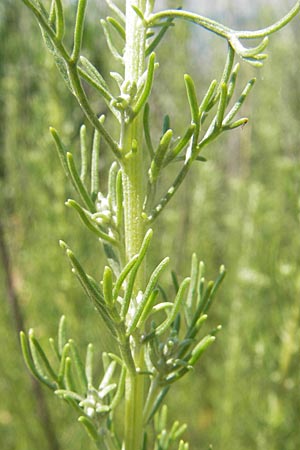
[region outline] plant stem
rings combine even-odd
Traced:
[[[124,203],[124,227],[126,263],[139,251],[145,232],[145,225],[142,216],[143,201],[145,189],[144,182],[144,158],[142,146],[143,132],[142,114],[140,114],[131,123],[124,123],[123,148],[122,174]],[[145,49],[146,29],[144,24],[132,7],[136,7],[144,13],[146,9],[147,0],[126,0],[126,42],[124,62],[125,66],[125,83],[137,83],[145,69]],[[125,388],[125,429],[124,450],[141,450],[143,432],[144,377],[136,372],[128,371]],[[142,368],[144,359],[143,350],[140,344],[132,340],[131,347],[136,367]],[[140,268],[136,281],[134,292],[135,296],[144,286],[145,282],[144,269]]]

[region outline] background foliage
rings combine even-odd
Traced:
[[[197,165],[157,226],[162,240],[152,260],[157,262],[158,254],[170,254],[175,269],[185,273],[194,249],[207,264],[207,272],[213,277],[222,262],[228,268],[228,275],[210,317],[210,322],[224,325],[217,343],[207,354],[199,371],[180,383],[171,400],[171,409],[180,411],[180,420],[189,422],[188,437],[194,449],[207,449],[211,443],[214,449],[293,450],[300,447],[298,428],[300,413],[299,369],[300,267],[300,154],[299,150],[300,90],[298,54],[299,26],[298,19],[270,41],[270,59],[261,71],[250,67],[245,70],[247,79],[257,75],[258,81],[243,114],[250,116],[250,124],[205,151],[208,162]],[[58,443],[46,437],[30,379],[22,361],[17,334],[20,323],[13,300],[18,300],[25,326],[34,326],[38,336],[54,335],[58,318],[63,312],[67,317],[70,334],[83,336],[82,344],[92,341],[98,346],[99,358],[102,346],[107,346],[107,339],[89,304],[75,284],[57,241],[61,238],[69,242],[96,278],[102,272],[101,247],[94,247],[83,227],[73,223],[73,214],[63,204],[70,194],[48,133],[48,125],[59,127],[71,148],[77,145],[76,138],[82,119],[80,111],[62,83],[51,60],[43,50],[36,25],[26,10],[11,0],[0,3],[0,168],[1,250],[0,273],[0,337],[2,345],[0,361],[0,442],[2,448],[23,450],[71,448],[75,450],[88,446],[85,434],[60,402],[44,391]],[[225,44],[197,29],[178,23],[159,49],[161,62],[153,107],[158,120],[152,126],[161,127],[158,119],[167,109],[185,112],[183,73],[188,71],[198,82],[199,92],[203,93],[211,79],[222,70]],[[242,2],[216,2],[216,8],[189,2],[194,9],[237,27],[264,25],[287,10],[292,2],[265,1],[263,5],[251,2],[252,7],[236,8]],[[92,58],[107,71],[103,39],[97,18],[106,14],[101,2],[97,1],[88,26],[84,45]],[[109,155],[102,154],[103,170],[109,166]],[[174,114],[173,121],[180,130],[181,116]],[[72,18],[73,2],[68,3]]]

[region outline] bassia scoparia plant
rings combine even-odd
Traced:
[[[107,0],[112,16],[101,21],[111,56],[122,68],[121,72],[111,71],[111,79],[105,80],[95,65],[81,54],[87,0],[78,0],[72,49],[67,47],[64,38],[67,33],[63,0],[53,0],[47,4],[39,0],[22,0],[38,20],[46,46],[53,56],[67,86],[77,100],[87,120],[93,128],[92,149],[88,149],[85,125],[80,128],[81,168],[77,169],[72,153],[67,150],[57,130],[50,128],[64,171],[76,194],[76,199],[67,200],[66,205],[73,209],[88,229],[102,245],[107,262],[100,282],[92,278],[66,243],[61,242],[74,274],[117,344],[119,350],[117,355],[108,350],[102,356],[102,375],[100,381],[95,379],[93,368],[93,344],[87,347],[85,362],[81,357],[74,341],[66,337],[64,316],[60,321],[57,341],[49,339],[57,362],[48,357],[31,329],[27,335],[21,332],[21,344],[26,363],[33,375],[78,411],[79,420],[97,447],[104,450],[164,450],[171,449],[186,450],[190,447],[182,438],[186,425],[167,423],[167,410],[163,403],[173,384],[190,372],[209,346],[214,342],[219,326],[206,335],[202,332],[209,308],[226,273],[223,265],[215,281],[205,281],[204,264],[193,254],[190,275],[182,280],[173,271],[171,277],[175,293],[171,299],[159,281],[169,264],[169,258],[165,257],[150,272],[146,263],[148,251],[153,239],[152,225],[178,190],[194,162],[205,161],[202,151],[223,133],[245,125],[248,119],[238,115],[255,82],[252,78],[243,89],[237,89],[238,59],[260,68],[267,56],[264,52],[268,43],[268,36],[284,27],[300,10],[299,1],[285,17],[269,27],[255,31],[237,31],[207,18],[180,8],[160,11],[154,8],[155,0],[124,0],[124,9]],[[155,72],[159,69],[154,50],[177,20],[184,20],[206,29],[228,42],[228,50],[221,79],[212,81],[200,102],[195,85],[190,75],[183,76],[190,110],[183,135],[178,137],[167,115],[163,121],[163,131],[160,137],[154,136],[150,125],[151,113],[148,101],[154,84]],[[114,161],[109,170],[107,190],[99,193],[99,152],[100,142],[114,154]],[[93,106],[98,95],[100,102],[105,102],[115,122],[114,128],[106,126],[105,115],[99,116]],[[171,163],[175,165],[177,173],[171,185],[163,193],[160,185]],[[124,410],[124,424],[116,423],[115,413],[119,409]],[[116,33],[119,41],[113,41]]]

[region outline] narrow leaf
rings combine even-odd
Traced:
[[[225,111],[227,104],[227,85],[224,83],[222,83],[221,88],[221,93],[217,111],[216,118],[215,127],[217,130],[221,129]]]
[[[63,9],[62,2],[61,0],[55,0],[55,7],[56,27],[56,35],[58,40],[60,41],[63,39],[65,31],[65,24],[64,13]]]
[[[66,357],[65,361],[64,372],[64,382],[67,390],[75,392],[76,391],[76,387],[72,372],[72,362],[70,357]]]
[[[199,109],[196,91],[195,85],[193,80],[190,76],[186,74],[184,77],[185,84],[189,103],[191,113],[192,121],[196,124],[198,123],[199,119]]]
[[[88,384],[89,387],[93,385],[93,366],[94,348],[92,343],[88,344],[86,356],[85,369],[86,376]]]
[[[145,309],[148,305],[149,299],[152,304],[153,296],[151,299],[151,295],[155,288],[161,274],[165,269],[169,263],[169,257],[165,257],[155,269],[152,274],[147,285],[141,301],[137,308],[136,312],[128,328],[128,335],[133,333]]]
[[[122,39],[124,42],[126,38],[125,28],[124,30],[124,28],[117,20],[112,17],[107,17],[106,19],[108,23],[112,25],[113,27],[117,32]]]
[[[59,322],[58,333],[58,351],[60,356],[62,355],[63,349],[67,341],[66,334],[66,319],[64,315],[63,315],[60,320]]]
[[[190,358],[188,362],[188,364],[189,364],[193,366],[200,358],[208,347],[214,342],[216,338],[213,336],[208,335],[199,342],[193,350]]]
[[[31,355],[29,346],[27,338],[24,332],[20,332],[20,338],[22,351],[25,362],[30,372],[40,381],[52,390],[56,389],[56,384],[49,381],[49,379],[39,372],[35,366]]]
[[[183,136],[178,142],[168,153],[165,158],[163,166],[165,167],[168,163],[175,159],[179,154],[186,146],[189,142],[194,133],[195,128],[196,128],[195,124],[191,124],[187,129],[184,135]]]
[[[178,292],[174,301],[173,309],[172,309],[167,318],[161,325],[159,325],[155,331],[155,334],[158,336],[162,335],[171,325],[174,321],[179,311],[181,305],[183,301],[186,290],[190,282],[190,278],[186,278],[181,284],[179,288]]]
[[[82,125],[80,129],[80,139],[81,159],[81,169],[80,178],[84,186],[85,184],[86,186],[87,179],[87,175],[88,157],[88,153],[86,139],[86,126]]]
[[[58,134],[56,130],[52,127],[49,128],[50,132],[55,142],[58,155],[62,166],[67,177],[71,176],[68,166],[66,157],[67,151]]]
[[[84,366],[79,354],[77,347],[72,339],[69,340],[69,341],[71,353],[72,355],[72,360],[76,369],[77,374],[78,378],[80,393],[81,391],[83,395],[87,391],[88,385],[88,383],[86,375]]]
[[[116,300],[118,296],[123,283],[128,275],[135,265],[139,257],[139,255],[135,255],[125,266],[119,276],[115,284],[113,291],[113,299]]]
[[[75,26],[74,33],[74,40],[73,49],[72,53],[71,58],[73,61],[77,62],[78,58],[79,58],[81,49],[83,33],[84,26],[84,22],[85,14],[86,10],[87,0],[78,0],[78,4],[77,9]]]
[[[148,151],[151,159],[154,157],[154,151],[152,143],[150,130],[149,119],[150,108],[148,103],[145,104],[145,105],[143,117],[143,122],[145,139]]]
[[[155,183],[159,175],[160,171],[163,166],[164,159],[170,144],[171,140],[173,136],[173,131],[169,129],[165,133],[162,137],[160,141],[159,145],[156,151],[149,170],[149,179],[151,184]]]
[[[106,265],[104,269],[103,280],[103,290],[104,300],[110,309],[113,305],[113,274],[111,268],[107,266]]]
[[[126,314],[127,314],[132,294],[135,280],[138,271],[142,263],[150,244],[153,234],[152,229],[149,229],[146,234],[144,238],[139,252],[138,257],[133,268],[130,273],[129,279],[124,298],[121,311],[121,318],[125,318]]]
[[[31,350],[32,355],[36,354],[36,356],[34,360],[36,367],[39,367],[41,373],[43,373],[42,367],[40,365],[37,359],[38,357],[43,363],[43,364],[51,378],[55,381],[57,381],[57,375],[53,369],[45,353],[37,340],[34,335],[33,330],[29,330],[29,343]]]
[[[154,74],[155,66],[155,53],[152,53],[150,56],[148,61],[147,76],[143,89],[137,100],[136,104],[132,107],[132,118],[136,116],[145,105],[150,95],[153,83]]]
[[[170,18],[163,23],[161,29],[149,45],[146,49],[145,54],[147,56],[152,53],[162,40],[167,31],[173,24],[173,20],[174,19]]]
[[[79,71],[80,75],[86,79],[88,81],[103,95],[104,99],[110,102],[113,98],[112,94],[110,93],[107,85],[105,81],[99,72],[93,64],[86,58],[82,56],[80,58],[80,62],[84,69],[80,71],[80,68]]]
[[[92,150],[91,176],[91,196],[95,199],[99,190],[99,163],[100,141],[100,134],[98,130],[95,130],[94,132]],[[105,119],[105,115],[102,115],[99,120],[101,124],[103,124]]]
[[[116,188],[116,181],[119,168],[117,163],[115,160],[111,165],[110,167],[108,179],[108,195],[107,197],[109,204],[110,209],[114,212],[116,212],[117,207]]]
[[[80,196],[88,209],[92,212],[95,212],[95,206],[92,200],[83,184],[77,171],[72,154],[68,152],[67,155],[67,163],[68,167],[72,180],[74,186]]]
[[[102,231],[101,231],[99,227],[95,226],[91,219],[89,212],[90,211],[87,211],[78,204],[75,200],[69,199],[65,204],[70,207],[71,207],[76,210],[80,217],[82,221],[87,227],[87,228],[95,234],[101,239],[108,242],[113,245],[116,245],[116,240],[106,233]]]
[[[103,28],[104,33],[107,43],[109,49],[113,57],[118,61],[122,63],[123,63],[123,58],[119,53],[114,44],[110,34],[110,31],[105,20],[101,19],[100,22]]]
[[[86,416],[81,416],[78,418],[78,422],[80,422],[84,427],[87,433],[93,441],[97,441],[98,439],[98,434],[97,429],[92,420],[90,419]]]
[[[257,79],[253,78],[247,84],[238,100],[230,111],[226,116],[223,121],[223,126],[225,126],[229,125],[231,121],[235,116],[243,104],[251,90],[256,80]]]

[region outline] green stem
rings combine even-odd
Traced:
[[[202,16],[198,14],[183,10],[173,10],[173,9],[161,11],[151,15],[148,21],[148,25],[152,25],[166,19],[177,18],[189,21],[201,26],[218,35],[227,39],[230,38],[230,34],[235,34],[238,38],[245,39],[253,39],[265,37],[281,29],[293,19],[300,11],[300,2],[298,0],[290,11],[281,19],[275,23],[265,28],[253,31],[242,31],[234,30],[206,17]]]
[[[122,158],[122,174],[124,206],[124,227],[126,263],[139,252],[145,232],[145,225],[142,216],[145,187],[144,182],[144,156],[142,147],[143,133],[143,127],[142,114],[139,114],[131,123],[123,123],[123,132],[120,144],[124,158]],[[145,50],[146,28],[144,23],[134,10],[133,6],[138,8],[144,14],[146,10],[147,0],[126,0],[126,43],[124,60],[125,66],[125,83],[137,83],[145,69]],[[124,450],[141,450],[143,433],[144,377],[133,371],[127,371],[125,387],[125,427]],[[144,364],[144,357],[143,350],[140,344],[132,339],[131,348],[136,368],[142,369]],[[144,288],[145,282],[144,270],[141,266],[136,278],[133,295]]]

